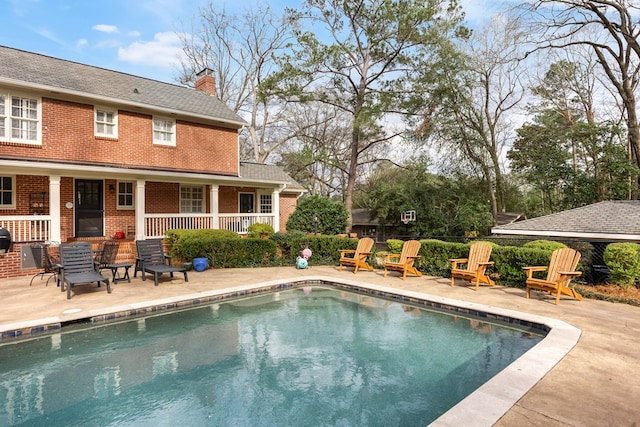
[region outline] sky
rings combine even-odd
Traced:
[[[223,6],[231,13],[238,13],[254,4],[256,0],[113,0],[107,2],[91,0],[0,0],[0,45],[19,49],[171,83],[175,83],[179,72],[177,65],[182,46],[176,32],[190,27],[192,22],[198,15],[198,9],[210,3]],[[501,8],[501,2],[494,0],[461,0],[470,24],[477,25]],[[302,0],[268,0],[273,11],[280,12],[287,6],[297,8]]]

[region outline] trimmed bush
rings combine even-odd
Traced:
[[[552,251],[558,249],[566,248],[568,246],[560,242],[548,240],[540,239],[542,240],[536,240],[525,243],[522,247],[531,248]]]
[[[208,257],[210,267],[222,268],[235,267],[255,267],[272,265],[276,256],[276,243],[266,239],[241,238],[237,233],[227,230],[199,229],[195,230],[171,230],[166,233],[171,245],[171,253],[175,260],[190,261],[197,257]]]
[[[272,236],[275,232],[273,228],[270,224],[264,223],[254,223],[248,227],[248,237],[253,238],[261,238],[265,236],[268,237]]]
[[[610,276],[611,282],[625,288],[630,288],[637,282],[640,277],[640,245],[636,243],[611,243],[606,247],[603,258],[610,272]]]

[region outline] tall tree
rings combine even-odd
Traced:
[[[196,74],[205,68],[214,70],[217,87],[217,96],[237,113],[247,120],[248,125],[242,135],[242,158],[262,163],[275,151],[287,142],[289,135],[282,122],[286,115],[275,98],[266,98],[260,95],[258,89],[263,80],[277,70],[275,58],[284,51],[291,36],[288,26],[284,24],[284,18],[275,14],[268,6],[262,5],[248,10],[241,15],[228,14],[226,10],[212,3],[199,10],[199,25],[179,33],[182,42],[185,58],[181,64],[180,82],[187,85],[195,85]]]
[[[289,10],[289,17],[296,34],[296,44],[292,46],[293,52],[280,58],[283,73],[264,87],[266,93],[277,91],[291,101],[300,102],[316,101],[334,106],[350,116],[351,125],[348,162],[345,166],[347,180],[344,202],[350,214],[353,201],[353,194],[363,153],[400,135],[400,131],[392,131],[393,116],[403,113],[403,100],[414,94],[410,85],[410,78],[417,68],[427,65],[430,58],[436,55],[437,48],[456,35],[462,18],[457,0],[361,0],[355,1],[333,0],[306,0],[300,10]]]
[[[532,24],[531,34],[539,49],[564,49],[577,45],[589,47],[620,98],[626,122],[629,150],[636,165],[640,166],[640,125],[638,120],[636,91],[640,77],[640,7],[636,1],[626,0],[537,0],[524,3],[521,9]]]
[[[505,195],[507,187],[504,177],[503,150],[511,142],[513,114],[523,97],[524,92],[521,80],[522,65],[518,60],[521,47],[522,30],[517,19],[501,15],[494,18],[483,30],[476,33],[465,43],[461,43],[462,57],[451,56],[451,62],[443,63],[442,74],[447,80],[438,90],[440,98],[425,107],[424,121],[418,128],[418,136],[429,138],[436,144],[447,148],[448,157],[471,171],[478,170],[485,182],[486,188],[485,194],[491,202],[493,216],[496,221],[499,212],[504,212],[506,208]]]

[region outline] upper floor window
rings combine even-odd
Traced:
[[[259,206],[259,212],[263,214],[268,214],[273,213],[273,209],[272,196],[271,194],[261,194],[259,200],[260,205]]]
[[[153,117],[153,140],[154,144],[158,144],[176,146],[175,130],[176,124],[174,119],[158,117]]]
[[[41,143],[41,102],[39,98],[7,93],[0,93],[0,138],[6,141],[39,144]]]
[[[15,209],[15,180],[13,176],[0,176],[0,209]]]
[[[200,213],[204,212],[204,188],[201,186],[182,185],[180,189],[180,213]]]
[[[127,209],[134,208],[134,182],[119,181],[118,186],[117,207],[120,209]]]
[[[99,107],[95,107],[95,135],[105,137],[116,138],[118,137],[117,116],[117,110],[107,108]]]

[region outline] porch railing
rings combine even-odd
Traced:
[[[42,242],[50,240],[51,217],[48,215],[31,215],[27,216],[0,216],[0,226],[8,230],[11,235],[12,242]]]
[[[211,228],[212,218],[210,214],[145,214],[145,234],[147,238],[162,238],[165,234],[167,230],[174,229],[190,229]]]
[[[262,214],[219,214],[219,228],[233,231],[240,234],[244,234],[248,233],[248,227],[253,224],[258,223],[265,223],[270,225],[275,228],[274,223],[275,218],[274,215]]]
[[[174,229],[189,229],[212,228],[213,218],[211,214],[145,214],[145,235],[149,238],[160,238],[164,236],[167,230]],[[223,229],[230,230],[240,234],[247,234],[249,226],[255,223],[266,223],[274,227],[275,219],[274,215],[258,214],[219,214],[218,228]]]

